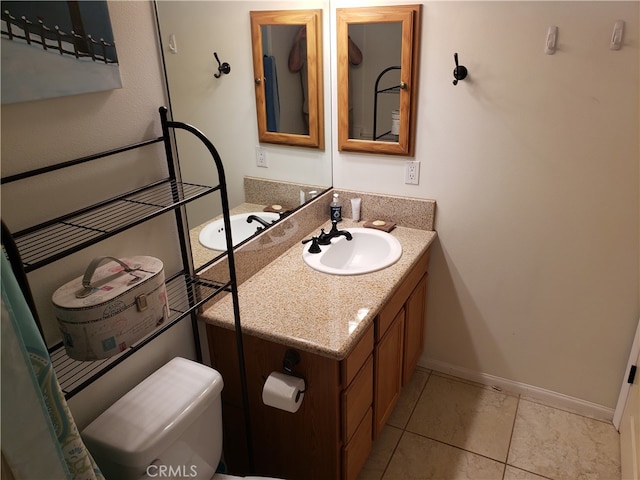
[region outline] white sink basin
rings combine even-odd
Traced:
[[[268,222],[276,221],[280,218],[279,214],[270,212],[252,212],[248,213],[232,215],[230,218],[233,247],[255,234],[258,228],[263,226],[259,222],[253,221],[247,224],[247,219],[250,215],[254,215]],[[199,242],[206,247],[214,250],[227,251],[224,223],[223,219],[221,218],[206,225],[201,231],[199,235]]]
[[[391,234],[378,230],[367,228],[349,228],[344,229],[352,234],[352,238],[350,242],[343,236],[332,239],[331,245],[321,246],[321,253],[313,254],[308,252],[311,244],[305,244],[303,251],[303,259],[311,268],[325,273],[337,275],[354,275],[368,273],[383,269],[395,263],[402,256],[402,247],[399,241]]]

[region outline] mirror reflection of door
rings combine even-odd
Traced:
[[[252,47],[258,131],[258,137],[260,142],[324,149],[324,107],[322,60],[322,10],[294,10],[250,11]]]
[[[261,25],[265,82],[265,93],[267,124],[267,131],[273,132],[309,135],[308,117],[309,113],[308,92],[307,48],[306,29],[305,25]]]
[[[401,81],[399,65],[402,59],[402,22],[372,23],[350,24],[348,30],[351,41],[361,49],[363,62],[357,66],[350,62],[349,73],[349,138],[354,139],[398,142],[398,117],[400,105],[399,86]]]

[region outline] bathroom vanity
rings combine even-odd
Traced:
[[[371,451],[372,442],[376,439],[398,400],[401,389],[413,372],[423,348],[427,278],[430,245],[436,235],[433,231],[398,227],[391,232],[402,243],[403,253],[399,261],[383,270],[363,275],[346,276],[330,275],[313,270],[302,261],[302,246],[298,243],[239,286],[239,301],[242,323],[254,467],[255,473],[290,479],[355,479]],[[226,453],[225,458],[230,471],[236,474],[249,474],[243,407],[231,301],[224,298],[202,313],[200,318],[207,323],[207,335],[212,365],[226,379],[222,395]],[[306,380],[306,391],[300,409],[294,414],[262,404],[262,391],[265,380],[274,371],[282,372],[285,355],[293,348],[299,355],[301,361],[290,370]],[[346,219],[340,227],[359,226]]]

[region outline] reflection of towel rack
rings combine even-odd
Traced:
[[[397,85],[390,87],[379,89],[379,84],[384,75],[393,70],[399,70],[402,68],[399,66],[392,66],[384,69],[378,76],[375,82],[374,104],[373,117],[373,123],[372,138],[374,141],[379,139],[391,133],[390,130],[380,135],[377,135],[377,111],[378,95],[381,93],[399,93],[401,86]]]

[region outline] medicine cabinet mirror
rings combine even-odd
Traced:
[[[418,84],[421,5],[386,6],[336,9],[338,128],[338,150],[349,151],[414,156],[415,126]]]
[[[259,141],[262,142],[319,148],[324,149],[324,127],[322,67],[322,10],[280,10],[276,11],[250,11],[256,105]]]

